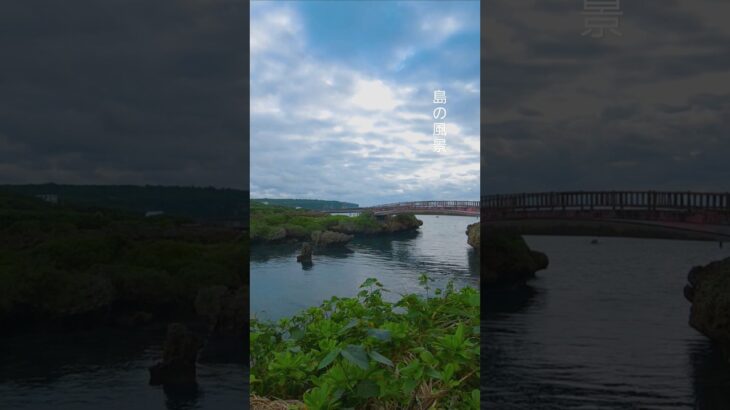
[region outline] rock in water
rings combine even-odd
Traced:
[[[389,233],[393,233],[412,230],[417,229],[423,224],[423,221],[419,220],[412,214],[397,214],[395,215],[387,216],[383,222],[384,226],[384,230]]]
[[[183,324],[179,323],[173,323],[168,326],[163,355],[163,361],[149,368],[150,374],[150,385],[183,386],[188,385],[192,386],[196,385],[196,364],[198,351],[201,346],[201,340]]]
[[[547,268],[549,261],[547,256],[543,253],[530,249],[521,235],[507,230],[497,229],[486,227],[485,234],[484,255],[482,255],[481,276],[483,286],[498,285],[518,285],[523,283],[528,279],[534,276],[537,271]]]
[[[684,290],[685,297],[692,302],[689,324],[721,347],[725,355],[726,359],[730,360],[730,257],[720,261],[713,262],[705,266],[693,268],[688,275],[688,284]]]
[[[297,261],[300,262],[311,262],[312,260],[312,248],[310,244],[306,242],[302,245],[302,247],[300,253],[301,254],[297,256]]]
[[[466,235],[468,236],[467,243],[473,247],[476,252],[480,252],[480,224],[479,222],[472,224],[467,226]]]
[[[332,231],[347,234],[386,234],[410,231],[416,231],[424,222],[419,220],[412,214],[400,214],[377,217],[370,212],[365,212],[361,215],[362,219],[359,224],[354,221],[348,221],[340,222],[336,225],[329,228]],[[362,220],[366,221],[363,224]]]

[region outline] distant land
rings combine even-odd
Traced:
[[[247,226],[248,220],[248,211],[249,191],[208,187],[109,185],[65,185],[49,183],[50,184],[16,185],[0,185],[0,191],[14,193],[43,199],[47,202],[91,208],[103,208],[125,210],[145,214],[160,214],[187,217],[197,220],[220,221],[243,221]]]
[[[304,209],[313,210],[337,209],[350,208],[355,208],[359,207],[358,204],[345,202],[326,200],[300,199],[278,199],[260,198],[258,199],[252,199],[252,200],[273,205]]]

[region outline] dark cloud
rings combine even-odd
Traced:
[[[248,184],[248,84],[247,80],[248,16],[246,3],[226,0],[172,1],[107,0],[103,2],[82,0],[71,2],[42,1],[30,2],[21,1],[5,2],[0,17],[0,47],[3,51],[0,78],[0,183],[31,183],[35,182],[210,185],[245,189]]]
[[[730,30],[721,16],[730,12],[730,3],[707,0],[691,2],[621,2],[620,37],[607,33],[601,40],[581,35],[585,28],[581,1],[519,1],[497,0],[482,4],[487,23],[483,25],[482,88],[482,193],[595,189],[631,189],[730,190],[730,140],[727,136],[730,117]]]

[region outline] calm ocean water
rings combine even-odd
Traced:
[[[296,261],[297,247],[292,245],[253,247],[251,251],[251,313],[261,318],[275,319],[291,315],[307,307],[317,305],[333,296],[353,296],[357,294],[359,285],[369,277],[377,277],[391,293],[391,298],[398,298],[397,293],[422,292],[418,279],[421,274],[426,273],[436,281],[431,286],[442,287],[451,279],[459,286],[479,286],[479,261],[473,249],[467,243],[466,226],[479,220],[475,217],[418,215],[424,223],[416,232],[353,239],[345,249],[313,254],[313,266],[306,268]]]
[[[518,292],[500,292],[487,294],[489,315],[483,318],[482,342],[487,352],[483,362],[483,408],[500,409],[730,409],[730,371],[708,340],[688,325],[690,303],[682,297],[687,274],[692,267],[730,256],[730,249],[720,249],[717,243],[640,239],[605,238],[597,245],[589,245],[590,237],[526,237],[529,245],[550,255],[550,267],[529,284],[528,289]]]
[[[28,335],[0,338],[0,409],[79,410],[165,409],[172,410],[213,409],[246,409],[248,391],[246,383],[247,373],[241,365],[199,363],[197,369],[199,387],[197,391],[166,391],[161,387],[148,386],[149,374],[147,368],[161,359],[165,330],[165,326],[155,326],[132,331],[106,329],[44,336]]]

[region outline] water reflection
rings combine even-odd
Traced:
[[[395,298],[400,293],[423,292],[417,278],[425,272],[435,279],[434,287],[444,287],[448,280],[454,279],[456,286],[479,286],[479,267],[478,256],[467,243],[466,226],[474,222],[474,218],[455,216],[436,218],[432,216],[418,215],[425,222],[418,230],[387,235],[358,236],[344,247],[314,250],[312,265],[302,265],[296,261],[296,255],[301,245],[289,244],[251,247],[251,311],[256,317],[274,319],[290,315],[307,307],[317,305],[334,295],[345,297],[355,295],[360,284],[369,277],[377,277]]]
[[[244,367],[239,364],[211,363],[198,363],[198,377],[199,389],[172,389],[148,385],[149,377],[148,368],[160,359],[165,330],[165,326],[159,328],[153,327],[131,331],[116,329],[96,329],[92,331],[57,334],[29,334],[0,339],[0,350],[13,351],[14,355],[0,355],[0,409],[39,410],[116,410],[157,408],[186,409],[246,408],[248,392]]]
[[[11,383],[22,386],[41,386],[50,384],[70,373],[84,371],[122,367],[142,356],[151,358],[161,353],[157,346],[161,346],[165,335],[165,326],[156,324],[131,332],[124,329],[109,329],[69,332],[21,334],[0,339],[0,350],[7,352],[20,352],[13,355],[0,355],[0,383]],[[114,343],[123,338],[125,343]],[[55,348],[49,349],[49,344]]]
[[[168,410],[184,410],[195,409],[197,408],[199,399],[202,395],[202,390],[196,385],[191,386],[177,387],[164,386],[163,389],[166,399],[165,400],[165,405]]]
[[[485,292],[484,299],[486,314],[482,322],[482,361],[483,404],[485,408],[514,409],[556,409],[577,408],[622,409],[728,409],[730,388],[729,367],[716,350],[711,349],[706,338],[687,325],[689,307],[682,293],[687,273],[692,266],[723,258],[722,250],[712,243],[612,238],[601,239],[600,246],[591,245],[583,238],[557,237],[527,237],[530,246],[550,256],[550,267],[527,285],[517,289]]]
[[[688,350],[690,363],[692,367],[693,385],[695,400],[695,409],[730,409],[730,369],[719,347],[714,345],[709,341],[700,341],[690,346]]]
[[[484,319],[497,320],[498,314],[509,314],[518,313],[528,308],[535,300],[538,295],[538,291],[528,284],[523,286],[499,289],[487,289],[483,290],[484,294],[482,298],[484,305],[483,311],[486,315]]]

